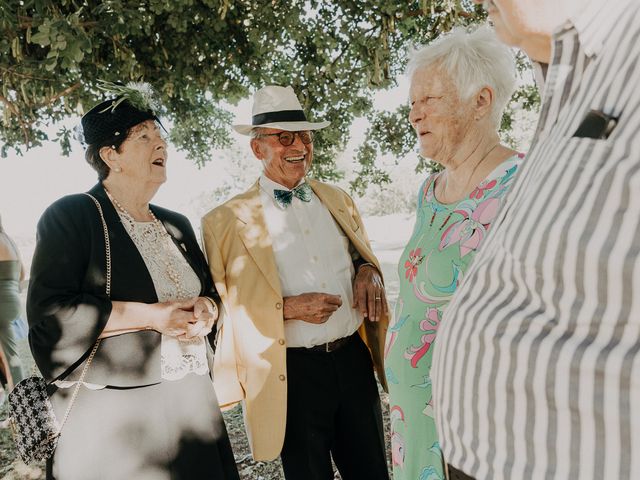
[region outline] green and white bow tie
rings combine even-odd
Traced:
[[[312,190],[308,183],[305,182],[296,187],[292,190],[288,190],[274,189],[274,195],[276,202],[284,208],[288,207],[291,203],[294,196],[304,202],[310,202],[312,194]]]

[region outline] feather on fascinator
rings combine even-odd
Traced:
[[[125,85],[99,80],[98,88],[103,91],[116,97],[110,106],[104,109],[114,111],[122,102],[127,101],[133,106],[139,110],[149,110],[156,112],[162,107],[156,93],[148,82],[129,82]]]
[[[160,102],[154,90],[148,83],[130,82],[125,85],[103,81],[99,81],[98,88],[113,97],[98,104],[83,116],[81,120],[82,130],[81,141],[85,144],[98,144],[109,139],[125,134],[132,127],[147,120],[160,121],[157,114],[161,108]]]

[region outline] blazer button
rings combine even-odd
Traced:
[[[285,379],[285,375],[279,375],[279,379],[282,381],[286,380]]]
[[[280,345],[285,345],[285,340],[283,339],[279,339],[279,341],[278,341]]]
[[[281,309],[282,307],[282,303],[278,302],[279,303],[275,303],[277,304],[275,305],[277,309]]]

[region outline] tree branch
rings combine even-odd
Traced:
[[[10,101],[6,98],[4,96],[0,95],[0,102],[4,103],[11,112],[17,116],[19,116],[19,111],[15,105]]]
[[[42,106],[45,106],[50,105],[60,98],[68,95],[72,92],[77,89],[81,86],[81,82],[78,82],[73,85],[47,99],[43,102],[42,101]]]
[[[32,17],[26,16],[22,16],[18,15],[17,17],[20,22],[17,26],[21,29],[26,29],[34,27],[34,21]],[[96,21],[88,21],[86,22],[79,22],[77,25],[81,27],[94,27],[100,24]]]
[[[8,75],[15,76],[32,80],[33,80],[50,81],[48,82],[54,81],[54,79],[35,76],[15,71],[14,69],[10,69],[2,66],[0,66],[0,70],[1,70],[7,73]]]
[[[19,123],[24,136],[24,143],[28,148],[29,142],[29,137],[27,128],[24,122],[21,118],[19,109],[10,101],[6,98],[0,94],[0,102],[4,103],[11,112],[16,116]]]
[[[426,14],[421,10],[413,10],[403,15],[410,17],[416,17],[423,16]],[[463,10],[456,11],[456,15],[465,18],[469,18],[473,16],[472,14],[468,12]]]

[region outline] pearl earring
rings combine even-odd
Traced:
[[[117,173],[120,173],[122,171],[120,167],[114,167],[114,171]]]

